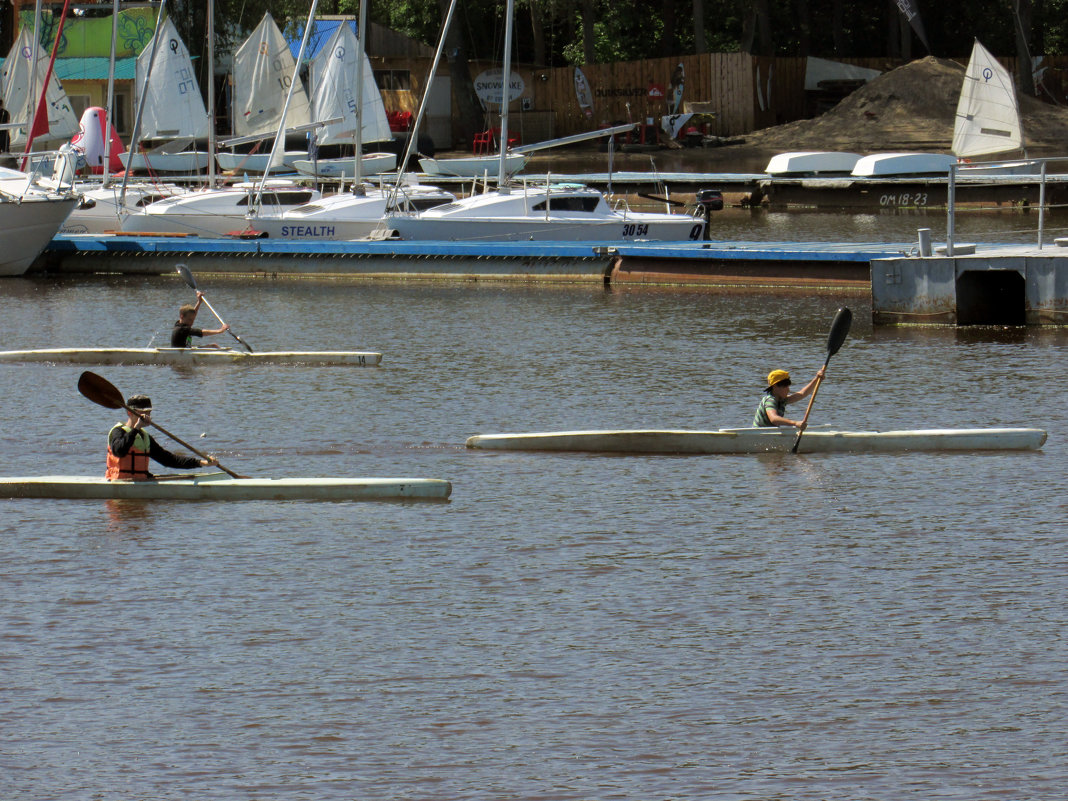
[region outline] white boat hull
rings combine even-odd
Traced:
[[[676,430],[600,430],[482,435],[470,437],[466,442],[468,449],[566,451],[644,454],[751,454],[792,451],[797,431],[791,428],[741,428],[706,431]],[[1000,450],[1035,450],[1042,446],[1047,436],[1045,430],[1029,428],[994,428],[990,429],[944,429],[889,431],[885,432],[865,431],[807,430],[802,437],[799,449],[801,453]]]
[[[479,178],[486,176],[495,178],[499,175],[500,156],[466,157],[445,159],[419,158],[420,167],[425,174],[433,176],[441,176]],[[529,157],[524,154],[508,154],[505,162],[506,174],[510,176],[522,170],[527,164]]]
[[[265,172],[270,160],[270,152],[262,153],[231,153],[221,152],[216,154],[216,160],[221,170],[230,173],[240,173],[261,174]],[[296,161],[307,159],[307,151],[287,151],[282,155],[283,167],[289,170],[294,170]],[[283,169],[276,166],[275,170]]]
[[[766,173],[775,177],[790,177],[826,175],[837,175],[848,176],[861,158],[861,154],[831,151],[804,151],[780,153],[772,157],[765,169]]]
[[[28,195],[19,202],[0,200],[0,234],[2,234],[3,246],[0,250],[0,276],[14,276],[23,274],[49,243],[76,205],[77,197],[59,198],[42,198]]]
[[[60,348],[30,350],[0,351],[0,362],[32,362],[113,365],[137,364],[152,365],[268,364],[273,365],[330,366],[378,366],[383,354],[376,352],[344,351],[267,351],[250,353],[246,351],[225,348]]]
[[[151,481],[110,481],[101,477],[52,476],[0,478],[0,497],[13,498],[220,501],[269,500],[334,501],[387,500],[446,500],[451,493],[451,483],[447,480],[411,478],[332,478],[234,479],[223,473],[181,476],[167,476]]]
[[[352,157],[345,158],[323,159],[316,160],[300,159],[293,161],[294,169],[303,174],[323,178],[352,179],[355,173],[354,161]],[[370,153],[363,155],[361,162],[361,176],[367,176],[390,172],[396,169],[397,157],[396,153]]]
[[[129,152],[118,154],[119,159],[127,169],[137,172],[193,173],[202,171],[208,168],[210,154],[206,151],[183,151],[170,154],[163,153],[151,154],[136,153],[131,155]]]
[[[387,216],[385,226],[396,230],[402,240],[476,241],[568,241],[591,242],[648,241],[684,241],[700,239],[704,226],[701,220],[684,215],[658,215],[659,219],[651,219],[651,215],[636,214],[616,215],[615,219],[585,219],[556,216],[550,218],[520,217],[445,218],[437,220],[424,216],[397,214]],[[675,216],[676,220],[666,219],[670,216]]]

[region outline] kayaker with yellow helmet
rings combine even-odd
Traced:
[[[826,365],[818,371],[818,374],[797,392],[790,392],[791,381],[789,373],[780,369],[774,370],[767,376],[767,385],[753,420],[753,426],[763,427],[789,426],[802,429],[802,421],[790,419],[785,416],[787,405],[797,402],[811,394],[818,381],[825,377]]]

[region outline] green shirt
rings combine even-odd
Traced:
[[[774,425],[770,420],[768,416],[768,411],[774,409],[777,414],[781,416],[785,416],[786,408],[786,402],[777,400],[770,391],[766,391],[762,397],[759,405],[754,417],[752,425],[756,427],[771,427]]]

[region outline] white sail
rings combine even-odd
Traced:
[[[0,91],[12,123],[24,123],[25,127],[11,131],[10,142],[12,147],[25,143],[46,76],[50,55],[45,49],[39,49],[36,67],[36,79],[31,81],[33,44],[30,31],[23,27],[4,62],[2,74],[2,87]],[[79,131],[79,122],[57,77],[53,72],[48,84],[46,96],[49,130],[47,137],[39,137],[39,140],[66,140]],[[31,97],[31,84],[34,92]]]
[[[976,40],[965,76],[957,109],[952,150],[957,157],[966,158],[1000,153],[1023,148],[1023,136],[1018,103],[1012,77],[980,43]]]
[[[314,120],[324,120],[341,117],[342,121],[328,126],[319,133],[318,144],[327,144],[351,141],[362,115],[361,137],[363,142],[390,141],[392,137],[381,94],[374,79],[372,67],[368,58],[364,55],[362,114],[357,114],[355,84],[357,57],[357,41],[350,25],[342,22],[328,44],[313,60],[311,72],[313,91],[311,106]]]
[[[261,23],[234,54],[233,118],[235,135],[241,136],[275,132],[279,125],[284,102],[295,71],[295,60],[285,39],[270,14],[266,12]],[[298,85],[294,90],[287,115],[286,127],[294,127],[311,122],[308,97],[303,87]]]
[[[179,37],[172,21],[168,17],[154,35],[160,37],[160,44],[151,67],[151,75],[143,109],[141,139],[168,138],[207,138],[209,125],[208,117],[187,49]],[[136,84],[138,97],[148,73],[154,44],[150,41],[137,59],[136,70]]]

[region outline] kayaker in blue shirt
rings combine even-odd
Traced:
[[[789,419],[785,415],[787,405],[797,402],[811,394],[817,382],[825,376],[826,367],[821,367],[815,377],[797,392],[790,392],[791,381],[789,373],[784,370],[773,370],[767,377],[768,384],[754,417],[753,427],[766,427],[789,426],[803,430],[802,421]]]
[[[178,348],[188,348],[193,346],[192,337],[200,337],[217,335],[226,331],[231,327],[227,324],[216,330],[206,330],[193,327],[196,315],[203,300],[203,293],[197,290],[197,301],[195,305],[183,305],[179,311],[179,318],[176,322],[172,331],[171,347]],[[219,347],[214,344],[210,347]]]

